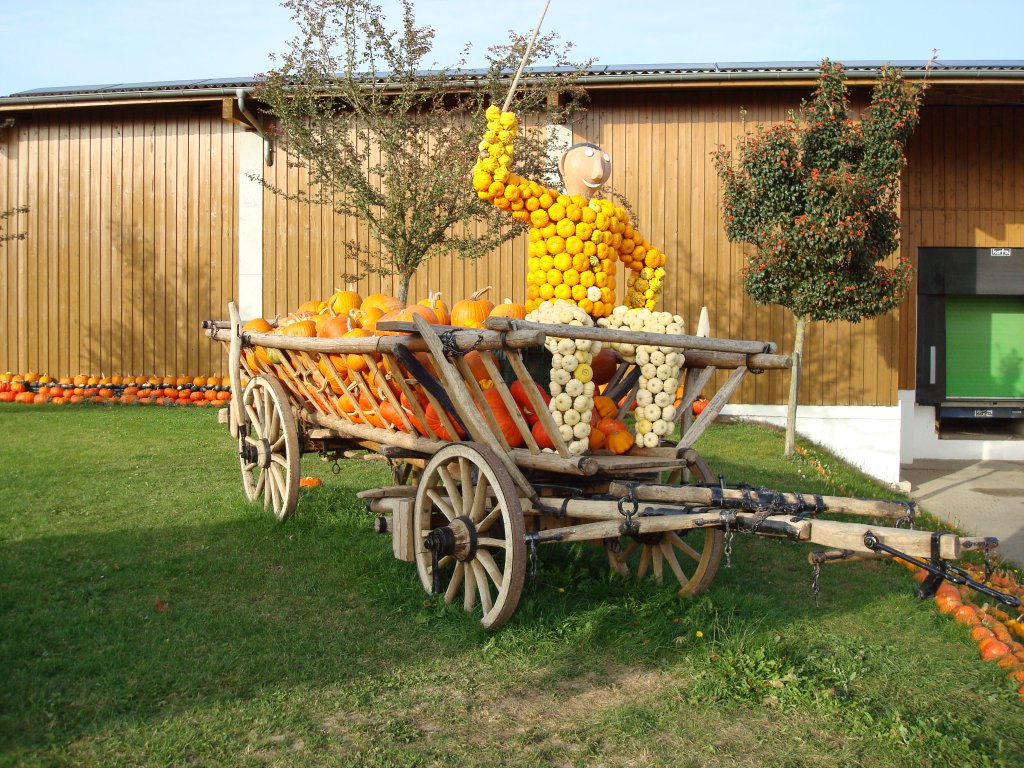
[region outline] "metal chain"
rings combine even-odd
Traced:
[[[726,563],[725,568],[732,568],[731,554],[732,556],[732,548],[733,532],[728,523],[725,524],[725,541],[724,554]]]
[[[988,583],[994,570],[991,555],[991,550],[986,548],[983,555],[984,561],[984,577],[983,582]]]
[[[530,571],[531,577],[536,577],[538,567],[537,542],[534,538],[529,541],[529,549]]]
[[[812,595],[813,593],[816,608],[820,608],[820,580],[821,564],[816,562],[812,568],[813,573],[812,580]]]

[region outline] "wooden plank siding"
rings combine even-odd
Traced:
[[[1024,106],[927,106],[923,109],[921,123],[910,143],[908,152],[909,164],[902,202],[902,250],[916,266],[919,247],[1007,247],[1024,248]],[[915,388],[916,367],[916,286],[901,310],[904,321],[888,349],[898,349],[899,388],[911,390]]]
[[[57,109],[27,114],[0,134],[0,209],[27,204],[32,211],[8,221],[10,231],[25,230],[29,238],[0,248],[0,370],[36,370],[58,376],[75,374],[192,375],[224,372],[223,353],[198,330],[202,319],[224,317],[227,301],[238,296],[238,128],[200,105]],[[575,140],[599,143],[613,158],[611,186],[631,203],[640,231],[670,257],[662,306],[685,317],[691,331],[706,304],[716,336],[774,341],[784,353],[792,349],[793,323],[785,309],[755,306],[744,294],[738,278],[747,251],[729,242],[721,226],[720,191],[710,154],[719,142],[733,148],[744,131],[780,120],[811,91],[810,87],[594,89],[586,111],[572,127]],[[912,140],[902,196],[903,252],[914,261],[919,246],[1024,246],[1024,106],[925,106],[921,125]],[[807,339],[800,402],[809,405],[894,405],[898,388],[914,388],[914,301],[912,296],[896,314],[858,324],[812,324]],[[263,192],[263,308],[268,317],[289,312],[308,298],[324,298],[360,270],[344,249],[347,241],[370,242],[365,224],[335,215],[330,208],[303,205]],[[412,301],[439,290],[449,305],[480,287],[492,285],[491,299],[524,300],[527,242],[525,233],[475,263],[439,257],[423,266],[409,290]],[[784,403],[788,384],[785,373],[749,377],[732,402]],[[303,191],[308,179],[280,152],[274,165],[264,169],[268,181],[291,193]],[[366,276],[356,286],[362,293],[398,291],[397,279]]]
[[[0,342],[0,370],[39,371],[53,376],[94,375],[202,375],[224,371],[223,353],[201,335],[201,320],[223,316],[237,289],[236,129],[216,114],[148,106],[140,109],[74,110],[27,115],[0,136],[0,208],[28,205],[30,212],[15,219],[10,231],[25,230],[29,238],[3,246],[0,262],[0,292],[4,330]]]

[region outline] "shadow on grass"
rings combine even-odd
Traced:
[[[856,589],[839,588],[848,573],[825,581],[823,609],[815,609],[809,590],[810,570],[802,547],[737,537],[732,570],[722,569],[709,594],[695,601],[679,601],[672,589],[610,576],[600,551],[586,546],[543,549],[537,576],[529,580],[519,610],[505,629],[491,637],[458,608],[442,606],[422,593],[412,565],[392,560],[389,540],[369,532],[370,519],[346,489],[320,490],[316,499],[305,498],[295,519],[278,526],[253,509],[226,523],[143,527],[92,535],[50,536],[0,544],[0,618],[5,682],[0,718],[10,749],[23,750],[109,728],[119,721],[145,722],[218,702],[238,702],[296,688],[335,689],[361,685],[360,679],[469,658],[468,664],[487,664],[489,650],[528,658],[550,646],[561,650],[542,663],[555,675],[600,667],[612,659],[648,667],[691,651],[677,639],[710,627],[724,615],[741,615],[763,633],[784,633],[793,622],[858,609],[863,603],[908,590],[909,581],[876,564],[857,568]]]

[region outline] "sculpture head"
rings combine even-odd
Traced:
[[[572,146],[561,155],[558,165],[564,188],[569,195],[577,194],[587,198],[593,197],[611,177],[611,158],[598,146],[591,143],[580,143]]]

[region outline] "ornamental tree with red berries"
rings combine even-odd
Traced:
[[[824,59],[815,91],[785,122],[744,134],[734,152],[720,145],[712,157],[723,187],[722,214],[728,239],[754,246],[741,272],[745,291],[757,304],[778,304],[792,311],[796,325],[787,423],[786,456],[793,452],[800,359],[806,327],[812,321],[857,321],[889,312],[900,304],[911,282],[911,265],[900,257],[890,267],[884,263],[899,246],[898,178],[906,164],[905,146],[917,124],[923,85],[905,82],[899,69],[884,67],[861,119],[852,119],[843,66]]]

